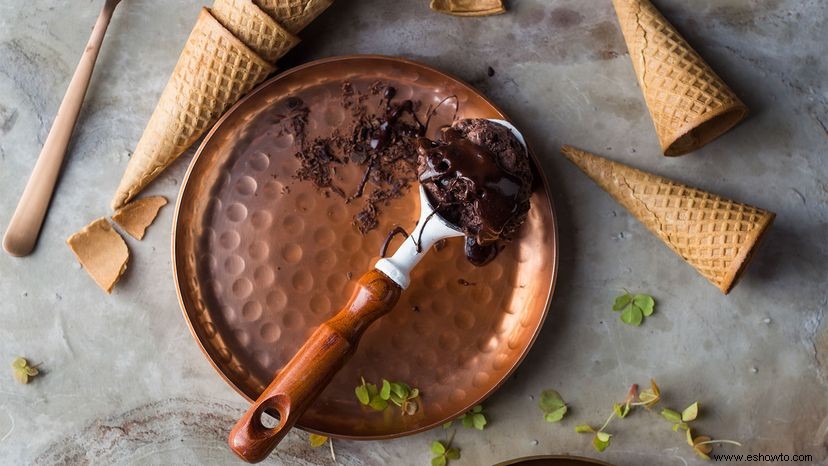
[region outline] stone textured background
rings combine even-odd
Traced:
[[[492,424],[483,432],[461,430],[455,439],[464,456],[457,464],[478,465],[525,455],[567,453],[594,456],[587,437],[573,433],[575,423],[601,421],[631,383],[657,378],[670,405],[703,404],[699,432],[744,442],[743,453],[809,453],[824,464],[828,455],[828,326],[823,318],[828,304],[828,79],[828,4],[822,0],[658,0],[654,1],[753,110],[749,119],[721,139],[694,154],[673,159],[662,157],[609,0],[514,0],[505,16],[463,20],[429,12],[426,0],[341,0],[302,34],[304,41],[280,66],[338,54],[375,53],[409,57],[457,75],[486,93],[517,122],[541,158],[553,187],[560,224],[560,279],[547,322],[531,353],[514,377],[486,403]],[[127,239],[133,255],[126,277],[111,297],[104,296],[76,263],[63,240],[107,208],[109,200],[201,6],[197,1],[125,0],[115,13],[37,251],[27,259],[0,258],[0,464],[51,463],[229,464],[235,461],[224,442],[227,431],[246,403],[216,375],[191,337],[178,307],[170,272],[169,234],[173,209],[167,206],[142,243]],[[778,213],[777,221],[741,283],[727,298],[693,271],[557,153],[561,143],[569,143]],[[102,1],[4,1],[0,5],[0,224],[5,228],[42,144]],[[654,416],[637,415],[613,426],[614,444],[601,458],[622,465],[700,464],[681,437]],[[338,459],[345,464],[427,464],[429,442],[443,435],[442,430],[386,442],[335,442]],[[621,287],[653,293],[658,311],[639,329],[624,326],[608,308]],[[271,465],[331,463],[326,449],[310,450],[304,433],[296,432],[270,460]],[[562,424],[545,424],[533,398],[544,388],[557,388],[572,406]],[[44,374],[27,387],[13,382],[8,364],[18,353],[42,364]],[[188,155],[152,185],[150,191],[175,199]]]

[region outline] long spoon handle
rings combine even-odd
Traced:
[[[56,117],[8,227],[3,242],[4,249],[13,256],[24,256],[29,254],[35,246],[55,185],[73,129],[77,120],[103,39],[114,9],[118,2],[109,0],[105,4],[99,15],[89,40],[59,108]]]
[[[391,310],[399,299],[402,289],[392,280],[377,270],[372,270],[361,277],[354,292],[349,301],[341,311],[318,327],[296,354],[280,371],[275,378],[232,429],[228,439],[231,449],[247,462],[258,462],[266,458],[287,434],[297,421],[350,358],[353,354],[365,329],[373,322]],[[276,425],[270,426],[263,421],[263,413],[276,418]]]

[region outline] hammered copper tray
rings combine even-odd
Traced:
[[[374,56],[357,56],[320,60],[290,70],[266,82],[234,106],[207,135],[196,154],[183,181],[174,219],[172,252],[176,285],[185,318],[205,354],[224,379],[247,399],[255,399],[316,327],[335,313],[351,293],[354,280],[374,265],[386,234],[396,222],[410,229],[415,225],[419,210],[416,186],[384,209],[378,227],[362,237],[351,221],[360,203],[345,204],[338,196],[324,196],[309,183],[295,179],[294,137],[266,129],[261,123],[287,110],[288,97],[299,97],[310,107],[309,136],[327,135],[348,117],[339,104],[341,83],[347,79],[360,91],[379,79],[397,88],[397,98],[421,99],[424,108],[454,93],[459,101],[458,117],[506,117],[473,88],[437,70],[407,60]],[[428,429],[455,417],[490,395],[511,373],[527,353],[545,318],[556,275],[557,241],[554,215],[546,184],[534,161],[536,181],[528,220],[519,237],[491,263],[479,269],[464,258],[462,239],[450,240],[442,250],[430,252],[412,274],[412,282],[393,311],[374,324],[363,337],[356,354],[300,420],[299,427],[332,436],[365,439],[395,437]],[[375,412],[360,405],[353,394],[361,376],[378,383],[382,377],[420,387],[423,408],[413,416],[402,416],[396,411]],[[453,110],[438,112],[430,126],[431,136],[452,118]],[[336,175],[343,186],[357,183],[362,171],[342,170]]]

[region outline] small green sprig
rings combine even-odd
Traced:
[[[463,427],[468,428],[474,428],[478,430],[484,430],[488,422],[483,405],[475,405],[474,407],[456,419],[462,423]],[[448,429],[452,427],[454,420],[446,421],[442,426],[444,429]]]
[[[690,422],[694,421],[698,416],[700,409],[699,403],[695,402],[686,408],[680,413],[674,410],[667,408],[662,409],[661,416],[672,423],[672,429],[675,433],[680,430],[684,430],[687,443],[691,446],[696,454],[700,457],[704,459],[710,460],[709,454],[712,450],[714,444],[730,444],[742,447],[741,443],[731,440],[713,440],[708,436],[702,435],[694,437],[690,426]]]
[[[581,424],[574,427],[577,433],[593,433],[592,445],[595,450],[599,452],[605,451],[611,445],[612,434],[606,431],[606,429],[615,417],[622,419],[626,417],[630,412],[633,406],[643,405],[643,403],[635,401],[638,394],[638,384],[633,384],[628,392],[627,396],[622,403],[613,403],[613,410],[601,427],[596,429],[587,424]]]
[[[406,384],[401,382],[393,382],[383,379],[380,388],[375,384],[366,382],[364,378],[361,378],[361,384],[355,388],[355,394],[360,403],[368,406],[377,411],[383,411],[388,407],[390,402],[399,407],[403,415],[414,415],[419,409],[419,404],[418,399],[420,394],[419,389],[413,388]]]
[[[593,433],[592,447],[599,452],[603,452],[610,446],[612,435],[606,431],[612,420],[616,418],[622,419],[628,416],[632,410],[639,406],[649,410],[661,401],[661,390],[652,378],[650,388],[642,390],[639,395],[637,384],[632,385],[623,403],[614,403],[612,412],[602,426],[597,429],[587,424],[580,424],[575,427],[575,431],[579,433]],[[660,416],[671,422],[673,431],[684,430],[687,442],[698,456],[710,460],[709,454],[714,444],[730,444],[741,446],[739,442],[728,440],[714,440],[707,436],[692,436],[690,423],[698,418],[700,410],[699,402],[694,402],[680,412],[666,407],[660,411]]]
[[[669,408],[663,408],[660,414],[664,418],[673,423],[672,429],[675,433],[678,429],[689,430],[689,426],[687,423],[696,419],[698,415],[699,407],[699,402],[695,402],[680,413]]]
[[[540,409],[544,414],[544,419],[548,422],[553,423],[561,421],[569,409],[561,396],[557,391],[549,389],[541,392],[539,399],[538,405]]]
[[[654,311],[655,302],[652,296],[644,294],[632,294],[625,290],[625,293],[617,297],[614,302],[612,309],[617,312],[621,312],[620,319],[625,323],[634,326],[640,326],[644,318],[650,316]]]
[[[434,456],[432,457],[431,462],[432,466],[445,466],[452,460],[457,460],[461,458],[460,449],[452,446],[453,434],[451,438],[445,441],[434,440],[431,444],[431,451]]]
[[[31,366],[24,357],[18,357],[13,360],[12,365],[14,378],[21,384],[28,384],[31,379],[39,374],[38,365]]]
[[[616,414],[613,412],[599,429],[595,430],[592,426],[585,424],[575,426],[575,431],[578,433],[593,433],[592,447],[599,452],[603,452],[610,446],[612,434],[605,431],[606,428]]]

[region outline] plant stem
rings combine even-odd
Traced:
[[[703,445],[710,444],[723,443],[735,445],[740,447],[744,446],[742,444],[736,441],[728,440],[708,440],[710,441],[705,441],[694,444],[697,445]]]
[[[446,446],[446,451],[448,451],[451,447],[453,440],[456,434],[457,430],[456,429],[452,431],[449,437],[447,437]]]
[[[615,416],[615,412],[613,411],[607,419],[605,423],[599,428],[598,432],[602,432],[608,425],[610,422]]]
[[[329,439],[328,441],[330,449],[331,457],[334,463],[336,464],[336,457],[333,444],[333,439]]]

